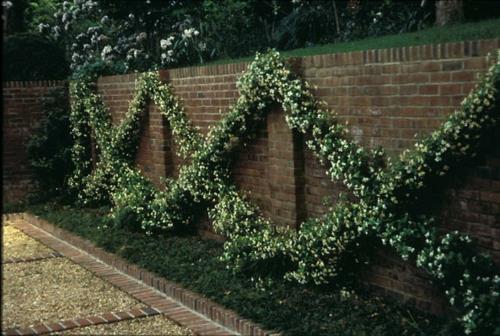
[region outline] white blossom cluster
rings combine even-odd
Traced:
[[[2,8],[6,10],[9,10],[13,5],[14,4],[10,1],[2,1]]]
[[[203,56],[207,49],[206,43],[201,39],[200,32],[192,26],[193,24],[189,18],[179,22],[173,27],[174,29],[168,37],[160,40],[160,48],[161,52],[160,57],[160,64],[164,67],[182,60],[196,59],[201,63],[203,63]]]
[[[181,21],[172,27],[165,27],[161,16],[155,19],[141,17],[131,13],[123,20],[112,19],[102,11],[97,1],[89,0],[63,1],[60,8],[54,15],[56,22],[53,26],[43,23],[39,24],[39,30],[65,45],[70,61],[70,67],[75,72],[86,72],[93,66],[103,64],[112,68],[114,72],[145,71],[177,63],[203,62],[203,56],[206,52],[206,43],[202,40],[199,32],[188,19]],[[158,38],[166,32],[170,36],[165,39]],[[154,20],[152,30],[148,20]],[[160,48],[155,47],[159,40]],[[149,9],[147,16],[152,15]],[[90,21],[93,25],[88,27]],[[150,2],[145,4],[150,7]]]

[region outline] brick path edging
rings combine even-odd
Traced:
[[[46,254],[29,257],[25,257],[7,258],[3,260],[2,259],[2,264],[19,263],[23,262],[27,262],[38,261],[53,258],[62,257],[62,254],[56,252]]]
[[[264,336],[265,335],[279,335],[280,333],[274,330],[270,331],[266,330],[258,324],[243,318],[234,312],[219,305],[191,291],[187,290],[176,284],[126,261],[122,258],[105,251],[101,248],[97,247],[89,241],[58,227],[39,217],[29,213],[21,213],[17,214],[3,215],[8,217],[20,217],[29,223],[46,231],[58,238],[67,242],[86,252],[107,264],[157,290],[163,293],[198,313],[230,330],[246,335]]]
[[[103,262],[90,254],[30,223],[21,216],[13,218],[12,225],[19,230],[57,252],[61,253],[63,257],[86,269],[98,277],[109,283],[147,306],[147,308],[133,309],[123,314],[129,316],[129,312],[136,318],[145,317],[142,313],[149,310],[154,313],[158,312],[177,324],[192,331],[196,336],[219,336],[240,335],[191,309],[154,288],[136,279]],[[116,322],[112,311],[100,315],[75,317],[80,326],[87,325],[90,321],[90,325]],[[48,333],[47,323],[43,323],[25,328],[21,327],[8,330],[14,335],[30,335]],[[73,322],[63,321],[48,323],[49,328],[55,329],[66,328],[73,329]],[[39,330],[31,328],[36,326]],[[7,334],[2,331],[2,335]]]
[[[64,331],[76,328],[108,323],[119,322],[131,319],[154,316],[162,313],[153,307],[146,307],[144,308],[135,308],[127,311],[103,313],[104,314],[95,315],[84,318],[77,318],[51,323],[40,323],[31,327],[21,328],[13,328],[7,329],[3,332],[6,336],[23,335],[38,335],[47,333]]]
[[[60,238],[25,220],[22,216],[18,216],[13,221],[12,225],[26,234],[52,249],[59,252],[66,258],[86,269],[98,277],[111,284],[151,308],[153,308],[175,323],[192,331],[195,335],[202,336],[218,336],[241,335],[209,319],[156,289],[121,271],[112,266],[105,263],[94,256]],[[88,320],[93,324],[100,323],[104,323],[102,318],[95,316]],[[29,327],[22,329],[28,334],[32,334]]]

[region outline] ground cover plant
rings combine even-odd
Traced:
[[[26,210],[45,219],[58,226],[91,241],[105,249],[183,286],[207,297],[270,329],[280,330],[289,335],[437,335],[451,335],[455,331],[460,332],[460,328],[444,320],[417,311],[410,307],[366,293],[349,276],[337,285],[319,286],[305,286],[273,279],[258,281],[249,274],[236,273],[226,267],[225,263],[220,260],[223,250],[222,243],[210,240],[204,240],[194,235],[172,236],[147,236],[116,225],[107,215],[109,209],[77,209],[56,203],[31,206]]]

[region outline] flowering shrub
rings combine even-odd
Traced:
[[[74,186],[81,189],[82,201],[94,201],[103,195],[113,203],[116,212],[123,208],[133,213],[146,233],[190,226],[199,208],[207,207],[215,231],[227,237],[222,258],[236,269],[279,273],[287,279],[305,283],[321,284],[330,281],[342,271],[347,255],[350,261],[365,262],[360,247],[374,237],[391,246],[406,260],[414,260],[431,274],[460,313],[465,332],[479,334],[497,333],[500,280],[489,257],[478,255],[470,238],[455,232],[439,236],[431,218],[422,215],[417,206],[425,194],[426,187],[475,154],[481,144],[481,134],[497,126],[500,118],[497,112],[500,80],[500,63],[493,65],[457,111],[450,116],[443,125],[411,150],[405,151],[396,163],[386,160],[381,150],[367,151],[348,139],[347,132],[310,92],[306,83],[293,75],[276,51],[263,55],[258,54],[238,82],[240,97],[219,124],[212,128],[201,146],[201,137],[190,124],[178,102],[167,85],[161,84],[156,74],[145,74],[138,81],[136,94],[122,124],[113,129],[105,107],[89,83],[76,83],[74,87],[74,114],[75,158],[84,157],[88,142],[85,132],[92,128],[97,149],[100,153],[95,171],[89,174],[90,163],[86,158],[75,171]],[[292,129],[312,137],[306,144],[326,166],[330,179],[344,183],[357,199],[357,203],[341,202],[322,217],[306,221],[298,231],[273,226],[235,187],[230,178],[230,151],[249,142],[273,103],[279,103],[285,112],[287,125]],[[181,154],[190,163],[180,168],[178,180],[167,180],[164,190],[157,191],[145,177],[132,165],[140,128],[140,117],[149,99],[153,99],[168,120]]]
[[[161,57],[161,65],[164,66],[174,64],[186,64],[191,61],[195,61],[200,63],[204,63],[204,56],[207,50],[207,45],[201,37],[199,31],[193,27],[191,20],[187,19],[177,23],[173,27],[174,29],[167,38],[160,40]]]
[[[76,73],[87,73],[89,67],[98,64],[103,68],[109,68],[109,72],[114,74],[132,71],[147,71],[161,66],[185,64],[191,62],[203,62],[207,47],[205,42],[201,38],[200,33],[189,18],[182,20],[171,26],[163,22],[161,16],[153,20],[151,16],[151,10],[147,11],[146,18],[131,13],[122,20],[111,19],[103,8],[103,4],[92,0],[63,1],[61,7],[54,15],[55,24],[40,23],[38,29],[66,47],[72,70]],[[151,6],[150,1],[146,1],[144,6]]]

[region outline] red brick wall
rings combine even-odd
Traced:
[[[499,45],[499,40],[489,40],[364,51],[340,54],[307,57],[302,59],[302,75],[311,84],[317,86],[315,92],[317,97],[327,102],[328,106],[339,114],[340,118],[348,122],[352,137],[361,144],[372,148],[381,146],[393,156],[415,143],[415,137],[427,134],[440,125],[443,119],[457,107],[476,82],[476,75],[485,71],[488,66],[487,53],[494,52]],[[325,210],[317,201],[325,196],[331,196],[333,186],[326,182],[317,169],[317,164],[310,153],[306,153],[306,203],[313,216]]]
[[[487,156],[476,161],[474,165],[466,166],[462,175],[452,188],[447,189],[441,203],[442,207],[440,215],[443,228],[447,230],[457,230],[471,234],[483,248],[491,253],[496,263],[500,266],[500,145],[500,136],[496,135],[492,142]]]
[[[337,113],[343,121],[347,121],[354,140],[368,147],[382,146],[393,156],[415,143],[415,135],[426,135],[440,125],[444,118],[454,110],[476,82],[476,75],[485,71],[491,61],[487,54],[500,46],[500,40],[465,42],[304,57],[292,60],[294,69],[315,88],[315,94]],[[277,225],[298,225],[304,217],[324,214],[323,198],[328,197],[331,204],[335,202],[340,191],[346,191],[343,186],[331,182],[325,175],[325,170],[305,147],[303,140],[287,128],[281,111],[277,109],[271,112],[250,145],[235,153],[234,180],[241,190],[251,193],[251,197]],[[443,229],[459,229],[471,234],[499,261],[500,251],[500,197],[498,169],[498,160],[492,152],[487,162],[470,168],[465,184],[448,190],[442,200]],[[205,135],[209,126],[216,123],[238,96],[235,84],[238,75],[245,70],[247,63],[187,68],[162,71],[162,78],[173,86],[175,93],[181,98],[190,119]],[[430,284],[428,277],[411,265],[402,261],[389,250],[380,250],[378,260],[364,275],[365,282],[393,296],[413,302],[422,309],[440,310],[444,301]],[[478,178],[477,171],[484,172]]]
[[[476,74],[485,72],[492,59],[486,55],[500,47],[500,39],[322,55],[300,58],[292,60],[294,69],[313,86],[316,96],[338,113],[341,120],[347,121],[354,140],[368,147],[382,146],[393,156],[415,143],[415,134],[421,135],[430,134],[459,104],[476,82]],[[304,148],[304,140],[286,127],[282,111],[276,108],[268,115],[251,144],[235,153],[233,178],[242,191],[251,193],[251,197],[277,225],[297,226],[304,218],[324,214],[323,198],[328,197],[333,204],[345,188],[341,185],[333,183],[326,177],[325,171],[310,151]],[[500,263],[500,152],[491,149],[483,159],[479,159],[465,170],[461,183],[449,188],[439,200],[442,204],[440,212],[443,230],[457,229],[471,234]],[[235,83],[240,73],[245,70],[247,63],[163,70],[159,73],[163,80],[170,83],[181,100],[191,121],[206,135],[209,126],[218,122],[239,96]],[[364,273],[364,281],[389,294],[412,302],[424,309],[440,310],[440,295],[429,285],[427,275],[402,261],[389,250],[381,250],[374,265]],[[161,118],[157,109],[151,105],[149,116],[145,118],[143,133],[137,159],[138,166],[158,185],[161,177],[176,175],[182,162],[176,155],[176,149],[167,122]],[[99,91],[110,108],[115,123],[120,121],[133,94],[135,75],[103,77],[98,82]]]
[[[64,86],[66,82],[60,81],[32,81],[28,82],[4,82],[2,91],[3,99],[2,122],[3,120],[2,133],[3,140],[2,163],[2,190],[4,203],[14,203],[23,199],[27,193],[33,190],[33,181],[31,177],[30,168],[26,152],[26,144],[33,132],[39,124],[40,119],[43,117],[42,108],[42,100],[48,93],[51,88],[60,87]]]
[[[155,185],[161,186],[161,178],[170,177],[172,176],[177,165],[174,164],[175,150],[172,146],[172,142],[171,133],[166,122],[154,104],[150,104],[148,111],[144,116],[141,122],[142,128],[142,132],[136,159],[136,163],[146,176],[152,180]],[[130,75],[101,77],[98,81],[98,91],[101,95],[105,104],[109,107],[112,119],[115,125],[122,121],[129,106],[129,101],[133,98],[135,91],[135,82],[138,76],[137,74]]]

